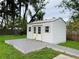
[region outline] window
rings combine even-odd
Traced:
[[[49,26],[45,26],[45,32],[49,32]]]
[[[36,27],[34,27],[34,33],[36,33]]]
[[[38,34],[41,34],[41,27],[38,27]]]
[[[31,31],[31,27],[29,27],[29,33]]]

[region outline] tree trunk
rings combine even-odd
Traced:
[[[1,24],[1,29],[3,29],[3,20],[5,19],[2,19]]]

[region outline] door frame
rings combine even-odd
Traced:
[[[34,25],[33,28],[33,39],[38,40],[42,40],[42,26],[44,25]],[[39,35],[38,32],[38,27],[41,27],[41,33]],[[34,27],[36,27],[36,33],[34,33]]]

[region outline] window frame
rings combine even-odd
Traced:
[[[31,27],[29,27],[29,32],[31,32]]]
[[[38,34],[41,34],[41,27],[38,27]]]
[[[49,28],[51,28],[49,26],[45,26],[45,33],[49,33],[50,32]]]
[[[33,33],[36,33],[36,27],[33,27]]]

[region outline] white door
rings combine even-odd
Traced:
[[[36,39],[38,40],[42,40],[42,26],[38,26],[37,29],[37,35]]]
[[[33,34],[34,32],[33,39],[39,40],[42,40],[42,26],[34,26],[33,29]]]

